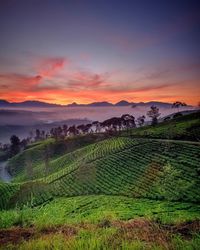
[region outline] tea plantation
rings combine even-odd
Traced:
[[[60,248],[55,245],[55,249],[63,249],[64,245],[69,244],[69,249],[112,249],[152,249],[181,249],[180,247],[188,244],[188,249],[197,249],[199,243],[200,217],[200,144],[196,135],[195,140],[191,140],[198,129],[199,117],[195,114],[177,119],[176,123],[172,121],[165,122],[157,127],[146,127],[107,136],[106,134],[79,136],[61,141],[50,139],[30,145],[27,149],[9,160],[9,169],[13,177],[11,183],[0,183],[0,226],[3,230],[7,230],[12,226],[19,226],[23,228],[37,227],[41,234],[38,239],[28,242],[24,245],[19,242],[19,249],[39,249],[33,247],[39,244],[45,248],[50,250],[50,239],[44,240],[40,229],[46,230],[50,227],[63,227],[67,225],[76,225],[76,231],[67,242],[62,238],[66,229],[61,233],[59,241],[63,242]],[[154,228],[148,232],[148,239],[137,238],[135,232],[128,241],[129,232],[122,238],[123,233],[117,236],[118,240],[115,245],[110,248],[108,244],[125,221],[139,219],[138,223],[133,222],[136,228],[142,223],[146,223]],[[184,236],[179,229],[174,233],[174,227],[178,227],[178,223],[183,223],[187,229],[189,222],[193,225],[189,227],[190,237],[190,242],[186,244]],[[170,237],[170,239],[148,243],[148,248],[144,243],[159,231],[164,233],[162,237]],[[99,232],[99,228],[103,228],[99,234],[104,243],[99,244],[94,232]],[[173,137],[165,136],[170,127],[173,127]],[[79,240],[83,231],[83,239],[89,237],[87,245]],[[186,136],[181,138],[182,131],[188,131]],[[108,228],[112,231],[106,237]],[[52,234],[58,233],[56,228]],[[2,243],[5,250],[6,244]],[[193,232],[196,236],[192,238]],[[85,235],[86,230],[89,236]]]

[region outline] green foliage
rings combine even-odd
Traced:
[[[0,182],[0,209],[5,209],[9,207],[9,200],[19,191],[20,187],[20,185],[18,184],[11,184]]]
[[[49,161],[52,160],[57,159],[58,157],[82,147],[103,139],[105,135],[98,135],[100,136],[92,135],[83,136],[79,136],[71,138],[64,140],[55,141],[54,139],[50,139],[43,141],[37,142],[31,145],[24,151],[10,159],[8,166],[9,170],[14,177],[14,180],[18,182],[23,181],[29,179],[27,175],[27,165],[29,165],[29,159],[31,159],[32,170],[33,174],[34,179],[34,171],[39,172],[43,174],[40,176],[36,175],[37,178],[42,176],[45,175],[45,166],[44,168],[45,160],[45,154],[47,147],[49,151]]]
[[[187,196],[188,189],[189,190],[193,190],[195,184],[194,180],[184,178],[184,173],[179,169],[174,168],[171,164],[167,164],[167,165],[163,167],[163,171],[161,172],[160,177],[157,182],[153,189],[157,189],[157,190],[160,195],[168,200],[184,200]],[[170,183],[173,187],[174,191],[172,193],[172,190],[168,188]]]
[[[200,196],[198,189],[200,183],[199,172],[199,163],[198,158],[200,154],[200,149],[198,144],[187,143],[172,141],[166,141],[143,139],[133,139],[125,137],[116,137],[92,144],[66,154],[53,160],[49,161],[49,169],[50,175],[33,181],[19,184],[19,190],[10,198],[8,203],[10,207],[27,205],[36,206],[46,202],[56,197],[67,196],[74,196],[92,194],[99,194],[122,195],[133,197],[139,197],[155,199],[179,200],[193,202],[200,202]],[[39,164],[34,168],[35,176],[41,177],[46,175],[40,171],[45,167]]]
[[[173,223],[189,221],[196,219],[200,219],[200,205],[195,205],[190,203],[166,201],[159,201],[144,199],[139,199],[120,196],[94,195],[88,196],[80,196],[68,198],[58,198],[48,203],[32,208],[25,206],[21,209],[6,210],[0,212],[0,228],[8,228],[12,226],[22,226],[24,227],[33,225],[41,229],[46,227],[57,226],[65,224],[90,223],[97,224],[103,228],[110,228],[112,221],[121,220],[126,220],[138,218],[147,218],[164,223]]]
[[[200,112],[197,112],[192,114],[183,116],[178,118],[160,123],[155,126],[146,126],[136,129],[131,129],[128,133],[125,131],[122,132],[122,135],[130,135],[130,134],[135,137],[139,137],[165,139],[172,139],[185,140],[198,141],[200,140],[199,136],[200,126]]]
[[[61,232],[48,236],[36,238],[18,245],[18,249],[155,249],[162,249],[166,247],[174,249],[199,249],[199,236],[193,236],[189,242],[176,235],[166,243],[152,242],[141,240],[130,231],[123,230],[117,231],[113,225],[127,220],[142,218],[157,223],[156,229],[163,223],[167,224],[200,220],[200,195],[199,191],[200,181],[200,169],[199,165],[200,151],[200,144],[196,142],[189,142],[170,140],[174,138],[189,139],[193,138],[198,142],[198,132],[200,123],[198,113],[178,118],[173,121],[167,121],[154,127],[150,126],[128,131],[133,137],[127,137],[127,132],[123,132],[125,137],[119,136],[105,139],[106,134],[79,136],[63,140],[56,141],[50,139],[32,144],[23,152],[10,159],[9,167],[14,177],[13,183],[0,183],[0,228],[21,227],[31,227],[39,231],[48,228],[61,227],[66,224],[71,224],[78,228],[77,234],[66,238]],[[17,246],[10,245],[10,250]],[[159,138],[168,138],[163,141]],[[9,246],[3,246],[6,250]]]

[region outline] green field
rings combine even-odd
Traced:
[[[138,138],[139,137],[151,138],[166,139],[184,140],[195,141],[200,141],[200,112],[197,112],[167,121],[165,121],[161,123],[156,126],[146,126],[136,129],[123,132],[122,134],[127,135],[125,134],[131,135]]]
[[[9,170],[13,176],[12,183],[0,183],[0,236],[3,249],[12,249],[13,245],[20,249],[67,249],[90,249],[197,249],[200,242],[199,232],[200,228],[200,162],[200,144],[198,140],[198,134],[200,121],[198,113],[160,124],[154,127],[150,126],[107,136],[106,134],[78,136],[59,141],[51,139],[30,145],[27,149],[9,160]],[[13,237],[19,233],[19,241]],[[44,157],[48,149],[48,160]],[[10,235],[5,239],[4,234]],[[27,240],[22,243],[23,238]]]

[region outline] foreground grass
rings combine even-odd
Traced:
[[[75,237],[70,239],[64,236],[63,234],[51,235],[34,240],[29,241],[23,243],[18,246],[18,249],[22,250],[26,250],[30,249],[34,250],[39,249],[53,249],[66,250],[64,249],[73,250],[81,250],[85,249],[90,250],[143,250],[147,249],[158,250],[170,249],[179,250],[198,250],[200,242],[200,237],[196,236],[190,241],[182,239],[180,236],[174,236],[169,244],[162,242],[165,244],[160,243],[146,242],[138,239],[130,240],[132,239],[127,240],[119,239],[114,238],[114,231],[111,227],[108,231],[108,229],[98,230],[96,233],[92,232],[82,231],[79,235]],[[12,249],[12,245],[9,247],[3,249]]]
[[[97,225],[89,224],[80,224],[75,227],[69,226],[64,226],[55,228],[47,228],[36,232],[33,227],[28,230],[20,228],[14,228],[6,231],[0,231],[2,247],[1,249],[18,249],[25,250],[30,249],[34,250],[39,249],[56,249],[60,250],[64,249],[79,250],[87,249],[92,250],[107,250],[111,249],[116,250],[153,249],[151,250],[172,249],[176,250],[189,249],[199,249],[200,239],[199,230],[200,226],[199,222],[193,223],[193,229],[190,224],[182,224],[167,227],[149,220],[140,219],[136,220],[131,220],[127,222],[119,221],[109,222],[105,221]]]
[[[12,226],[20,226],[25,227],[34,226],[38,228],[42,228],[50,226],[56,226],[66,224],[91,223],[100,223],[98,222],[105,219],[114,220],[127,220],[135,218],[143,218],[152,219],[164,223],[175,223],[189,221],[197,219],[200,219],[200,205],[198,205],[187,203],[163,201],[157,201],[145,199],[137,199],[120,196],[93,195],[89,196],[81,196],[69,198],[58,198],[48,204],[33,208],[25,207],[22,209],[5,210],[0,212],[0,228],[8,228]]]

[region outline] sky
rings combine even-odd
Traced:
[[[134,102],[158,100],[164,102],[183,101],[189,104],[196,105],[200,100],[200,5],[199,1],[169,0],[152,1],[136,0],[55,0],[0,0],[0,99],[16,102],[31,100],[45,101],[51,103],[66,104],[74,102],[81,103],[88,103],[98,101],[108,101],[114,103],[123,99]]]

